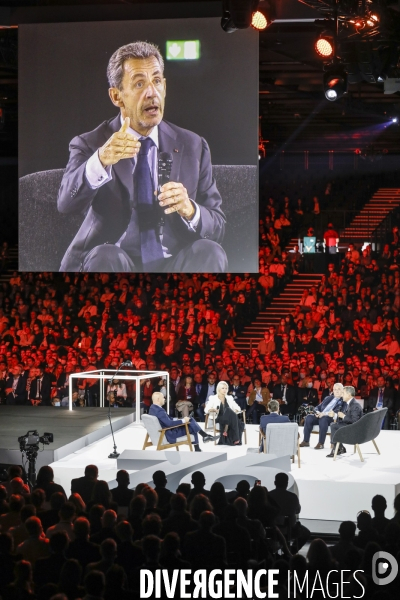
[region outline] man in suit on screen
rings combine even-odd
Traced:
[[[227,270],[226,254],[220,245],[224,235],[225,217],[221,207],[221,198],[212,175],[211,155],[207,142],[196,134],[163,120],[166,92],[163,59],[157,47],[146,42],[138,41],[119,48],[111,57],[108,66],[109,95],[112,102],[120,111],[117,117],[104,122],[92,131],[75,137],[70,144],[70,158],[59,190],[58,210],[63,213],[81,213],[86,216],[79,230],[63,257],[60,271],[163,272],[223,272]],[[172,161],[170,180],[158,189],[158,152],[168,153]]]

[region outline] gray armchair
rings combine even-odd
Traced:
[[[261,437],[265,438],[263,446],[264,453],[273,454],[279,457],[288,455],[292,457],[292,463],[295,463],[295,456],[297,455],[299,469],[300,467],[300,452],[298,426],[298,423],[269,423],[267,426],[265,436],[260,430],[259,445],[261,442]]]
[[[74,214],[60,214],[57,209],[57,197],[64,169],[56,169],[29,174],[20,179],[19,188],[19,270],[24,271],[58,271],[66,250],[83,221],[84,215]],[[257,167],[249,165],[230,166],[218,165],[213,167],[213,173],[223,200],[223,209],[227,218],[226,232],[223,246],[227,254],[230,272],[253,272],[257,262],[258,242],[258,194]]]
[[[335,446],[334,461],[336,458],[340,443],[345,444],[354,444],[354,454],[357,450],[361,461],[364,462],[359,445],[367,442],[372,441],[379,455],[381,454],[375,441],[379,434],[388,409],[386,408],[382,408],[362,416],[357,422],[338,429],[333,437],[332,442]]]

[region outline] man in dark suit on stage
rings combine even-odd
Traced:
[[[330,414],[336,421],[330,425],[331,431],[331,442],[337,430],[341,428],[354,423],[362,417],[363,412],[360,404],[355,400],[355,388],[352,386],[345,386],[343,389],[343,398],[344,402],[343,409],[336,414],[332,412]],[[340,443],[338,454],[342,454],[346,452],[345,447]],[[331,452],[326,457],[334,457],[334,444],[331,444]]]
[[[195,451],[200,451],[198,436],[199,435],[203,438],[203,442],[209,442],[219,438],[219,436],[212,436],[205,433],[193,418],[185,417],[182,419],[172,419],[167,413],[163,406],[165,403],[165,396],[160,392],[154,392],[152,396],[152,404],[149,410],[149,415],[157,417],[162,428],[174,427],[177,425],[182,425],[182,427],[177,427],[164,432],[168,443],[174,443],[178,437],[186,436],[186,429],[183,425],[187,422],[189,425],[189,432],[193,435]]]
[[[269,400],[268,406],[269,414],[262,415],[260,419],[260,431],[265,437],[266,431],[268,424],[275,423],[290,423],[290,418],[286,415],[281,415],[279,411],[280,405],[277,400]],[[264,439],[262,437],[260,448],[260,452],[263,452]]]
[[[314,425],[319,425],[319,441],[315,448],[316,449],[320,449],[324,448],[324,444],[329,426],[330,426],[334,419],[330,415],[333,413],[337,413],[343,409],[344,402],[342,398],[343,391],[343,387],[341,383],[336,383],[333,387],[333,393],[325,398],[315,409],[315,414],[308,414],[305,420],[303,434],[304,438],[299,447],[308,447],[311,433]]]
[[[367,404],[367,412],[371,412],[380,408],[388,408],[384,422],[383,429],[390,429],[390,419],[394,404],[394,400],[393,391],[391,388],[385,386],[385,378],[381,376],[377,378],[377,387],[373,388],[370,393]]]
[[[79,213],[86,215],[82,225],[65,254],[60,267],[60,271],[162,272],[225,272],[227,268],[226,254],[220,245],[224,235],[225,217],[221,209],[221,198],[213,178],[210,151],[206,141],[198,135],[163,120],[166,91],[163,59],[157,47],[146,42],[139,41],[119,48],[111,57],[108,65],[109,95],[113,104],[121,110],[118,116],[101,124],[95,130],[75,137],[70,144],[70,158],[59,190],[58,209],[64,214]],[[158,151],[171,154],[172,162],[170,180],[156,193],[158,182]]]

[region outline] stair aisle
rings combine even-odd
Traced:
[[[350,225],[340,232],[340,239],[355,242],[367,242],[376,229],[389,213],[400,205],[400,188],[380,188],[364,206],[357,216],[353,220]]]
[[[308,289],[319,284],[322,274],[299,274],[293,278],[291,282],[287,284],[279,296],[275,297],[270,306],[264,310],[260,312],[255,321],[250,325],[245,327],[241,335],[235,338],[235,346],[241,353],[248,353],[251,347],[257,347],[258,343],[262,340],[264,333],[270,325],[277,325],[282,317],[284,317],[295,309],[299,302],[303,293],[304,289]]]

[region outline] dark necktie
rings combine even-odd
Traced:
[[[162,247],[157,230],[158,226],[158,215],[156,209],[156,205],[154,192],[155,190],[148,161],[148,154],[152,146],[155,145],[152,139],[148,137],[146,138],[140,138],[141,143],[141,147],[137,157],[137,161],[133,177],[134,181],[134,191],[138,215],[140,234],[141,255],[144,271],[156,271],[161,270],[164,259]],[[121,248],[128,252],[133,245],[133,220],[131,220],[124,239],[121,244]]]

